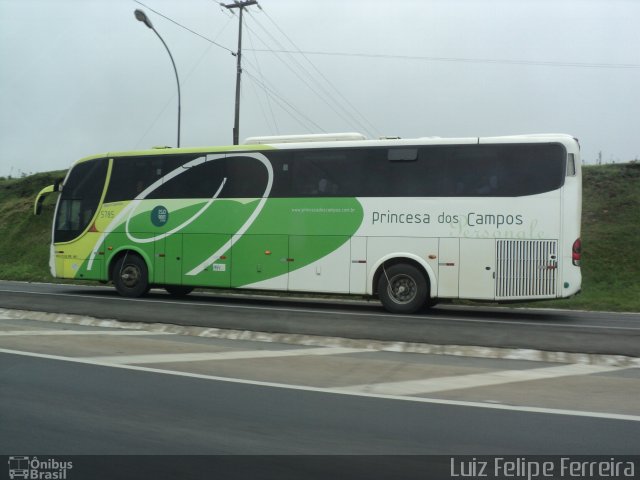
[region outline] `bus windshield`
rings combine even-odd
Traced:
[[[108,163],[106,159],[98,159],[81,163],[73,168],[64,184],[56,215],[54,238],[54,242],[66,242],[72,240],[82,234],[89,225],[98,208],[106,176]]]

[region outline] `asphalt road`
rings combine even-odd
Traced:
[[[190,336],[105,322],[86,324],[79,318],[63,323],[4,312],[0,325],[0,454],[63,458],[76,462],[68,478],[368,478],[449,478],[450,456],[515,455],[635,455],[640,444],[637,365],[569,364],[440,355],[421,355],[328,346],[323,347]],[[505,347],[554,351],[639,356],[640,315],[446,306],[412,316],[389,315],[376,303],[266,298],[198,293],[177,301],[158,291],[143,299],[123,299],[110,288],[0,282],[0,308],[71,314],[128,321],[398,342]]]
[[[354,396],[200,379],[15,355],[0,354],[0,412],[2,428],[0,451],[6,453],[33,452],[50,455],[131,454],[213,455],[228,454],[263,455],[293,454],[356,455],[442,454],[471,455],[496,454],[634,454],[640,442],[639,422],[608,419],[498,410]]]
[[[253,297],[229,294],[194,293],[183,299],[173,299],[159,290],[142,299],[120,298],[111,287],[89,287],[0,281],[0,307],[4,308],[75,314],[137,322],[152,322],[266,332],[271,332],[444,345],[467,345],[595,354],[640,356],[640,314],[624,314],[536,309],[513,309],[482,307],[438,307],[417,315],[395,315],[386,313],[378,303],[338,301],[334,302]]]

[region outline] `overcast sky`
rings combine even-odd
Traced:
[[[640,0],[261,0],[262,11],[254,6],[245,11],[240,139],[260,135],[359,131],[371,137],[383,135],[407,138],[426,136],[458,137],[561,132],[580,138],[584,160],[594,164],[601,150],[603,162],[632,160],[640,157]],[[232,144],[236,59],[238,18],[212,0],[142,0],[147,8],[132,0],[0,0],[0,176],[64,169],[81,157],[98,153],[177,144],[177,86],[169,57],[157,36],[134,18],[135,8],[144,10],[171,49],[178,69],[182,91],[182,147]],[[282,49],[308,52],[301,54],[272,53]],[[186,30],[158,14],[163,15],[207,38]]]

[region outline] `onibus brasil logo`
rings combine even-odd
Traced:
[[[50,480],[63,480],[68,479],[67,472],[73,468],[73,462],[69,461],[61,461],[50,458],[43,460],[38,459],[38,457],[20,456],[10,456],[8,462],[9,476],[10,480],[17,479]]]

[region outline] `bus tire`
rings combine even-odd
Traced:
[[[380,276],[378,283],[378,295],[383,305],[389,312],[396,313],[403,313],[407,314],[416,312],[424,306],[428,296],[428,283],[423,273],[417,268],[411,265],[405,264],[395,264],[384,270]]]
[[[194,287],[187,286],[169,285],[165,285],[165,290],[173,297],[182,297],[187,295],[193,291]]]
[[[439,299],[437,298],[427,298],[424,305],[423,306],[425,310],[427,310],[435,306],[439,303]]]
[[[113,274],[113,282],[118,293],[125,297],[140,297],[148,293],[150,286],[148,276],[148,268],[145,262],[139,255],[132,253],[127,253],[118,259],[114,267]]]

